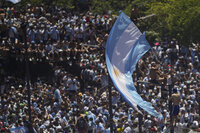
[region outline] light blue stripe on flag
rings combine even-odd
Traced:
[[[6,0],[12,2],[14,4],[16,4],[20,2],[22,0]]]
[[[137,107],[138,104],[142,109],[143,109],[153,116],[158,117],[159,113],[155,110],[151,104],[151,103],[144,101],[138,93],[133,83],[132,74],[139,59],[151,48],[149,44],[145,38],[145,34],[142,34],[134,23],[122,12],[117,19],[111,31],[107,42],[106,49],[106,62],[109,74],[115,86],[128,103],[132,106],[139,112],[140,112]]]
[[[22,127],[12,128],[9,129],[11,133],[28,133],[28,129],[25,127],[24,127],[20,126]]]

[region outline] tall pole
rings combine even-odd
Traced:
[[[142,133],[142,121],[143,117],[142,114],[139,113],[138,115],[139,123],[139,133]]]
[[[171,98],[172,94],[172,87],[174,83],[174,79],[171,69],[170,72],[171,77],[170,77],[172,82],[169,86],[169,104],[170,118],[170,133],[174,133],[173,119],[173,115],[172,112],[173,114],[172,110],[173,106],[172,108],[172,102]],[[171,65],[171,64],[170,63],[170,65]]]
[[[170,133],[174,133],[174,130],[172,118],[172,102],[173,101],[169,100],[169,104],[170,118]],[[169,99],[171,98],[172,92],[171,94],[172,90],[172,85],[169,85]]]
[[[113,133],[113,119],[112,106],[112,92],[111,85],[108,86],[109,90],[109,107],[110,121],[110,133]],[[110,79],[110,78],[109,77],[109,79]],[[110,83],[111,83],[111,82],[110,81]]]
[[[31,109],[31,105],[30,101],[31,97],[30,84],[29,85],[30,80],[29,65],[28,50],[27,41],[26,36],[27,38],[26,33],[26,28],[27,24],[25,21],[22,25],[22,27],[24,35],[24,39],[25,53],[25,57],[26,71],[25,76],[26,74],[26,81],[27,85],[26,83],[27,90],[28,100],[27,98],[28,104],[28,113],[29,117],[28,124],[29,133],[32,133],[33,132],[32,123]]]
[[[138,119],[139,123],[138,130],[139,128],[139,133],[142,133],[142,121],[143,117],[142,114],[138,113]],[[139,94],[141,92],[139,82],[137,82],[137,86]]]

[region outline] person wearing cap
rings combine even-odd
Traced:
[[[172,108],[172,112],[171,116],[172,114],[172,119],[173,123],[171,124],[175,125],[177,121],[177,116],[179,113],[180,109],[179,105],[181,100],[180,95],[178,93],[177,89],[174,88],[173,91],[174,92],[171,97],[170,99],[172,102],[172,106],[173,104]]]

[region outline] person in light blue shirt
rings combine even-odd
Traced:
[[[62,100],[60,93],[60,90],[58,89],[57,88],[54,92],[54,96],[55,100],[58,100],[59,106],[61,104]]]
[[[94,133],[96,125],[92,117],[89,118],[88,127],[89,125],[88,133]]]
[[[96,133],[103,133],[105,129],[102,123],[98,120],[96,122]]]
[[[36,34],[33,28],[31,28],[28,32],[29,40],[31,44],[35,44],[35,34]]]
[[[94,123],[96,118],[95,114],[90,111],[88,111],[88,116],[89,120],[91,117]]]
[[[17,33],[17,29],[13,26],[9,29],[9,32],[8,32],[11,43],[14,44],[15,42],[16,37]]]
[[[50,35],[52,43],[54,43],[58,41],[60,39],[59,32],[56,28],[56,26],[54,26],[50,32]]]

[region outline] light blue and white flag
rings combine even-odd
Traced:
[[[115,86],[128,103],[132,106],[139,112],[140,112],[137,107],[137,105],[139,106],[150,114],[156,117],[160,116],[159,115],[159,114],[150,103],[143,100],[139,94],[138,94],[133,82],[132,75],[135,69],[137,63],[140,58],[151,48],[149,44],[145,38],[145,34],[146,33],[142,34],[133,22],[122,12],[118,17],[109,35],[106,46],[106,62],[109,74]]]
[[[11,133],[28,133],[28,128],[24,127],[18,127],[16,128],[11,128],[9,129]]]
[[[12,2],[14,4],[16,4],[20,2],[22,0],[6,0]]]

